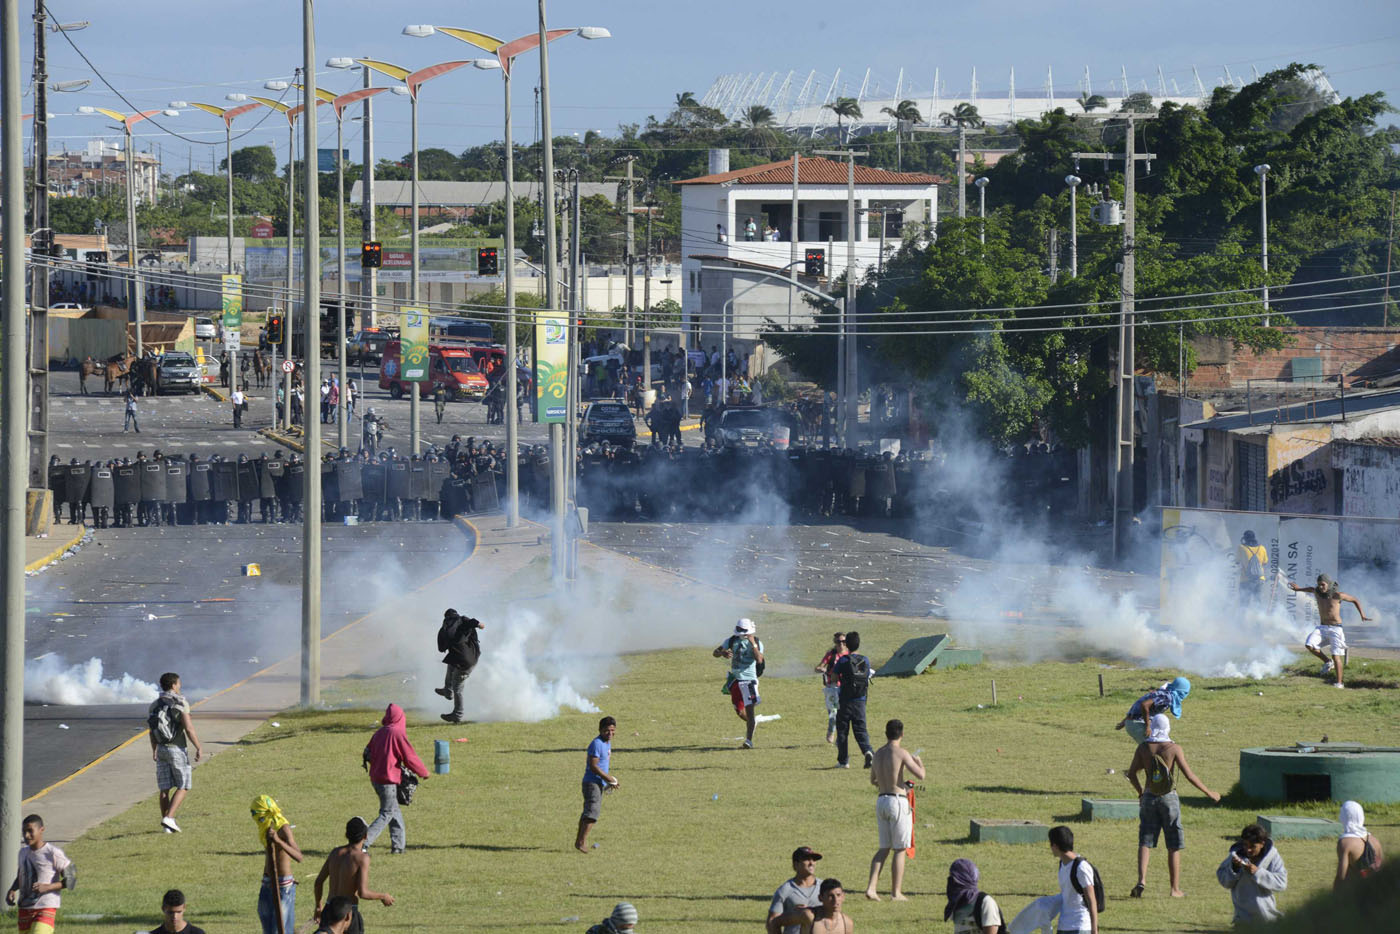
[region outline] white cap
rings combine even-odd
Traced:
[[[747,635],[752,634],[756,631],[756,627],[753,621],[748,618],[742,618],[737,621],[734,631],[736,635]]]

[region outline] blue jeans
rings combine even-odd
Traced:
[[[865,723],[866,697],[845,700],[839,704],[836,719],[838,764],[848,763],[848,732],[852,732],[863,755],[872,751]]]
[[[264,875],[260,889],[257,908],[263,934],[278,934],[278,926],[272,880]],[[283,931],[287,934],[291,934],[295,931],[294,920],[296,885],[280,886],[281,906],[283,921]]]
[[[405,826],[397,799],[397,784],[372,784],[380,801],[379,813],[368,829],[365,842],[366,846],[372,845],[387,825],[390,834],[391,850],[396,852],[404,850],[406,842]]]

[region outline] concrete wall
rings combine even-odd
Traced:
[[[1336,486],[1329,444],[1332,439],[1332,429],[1330,425],[1303,428],[1277,429],[1268,437],[1267,459],[1269,511],[1320,515],[1333,514],[1336,510]]]
[[[1340,441],[1332,445],[1332,461],[1341,493],[1343,515],[1386,518],[1400,520],[1400,441],[1375,444]],[[1400,521],[1387,523],[1343,522],[1340,546],[1342,558],[1393,565],[1400,557]]]

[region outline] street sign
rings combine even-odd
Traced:
[[[284,360],[281,365],[281,368],[284,373],[291,373],[295,370],[295,365],[294,361],[288,360]]]
[[[237,330],[225,330],[223,343],[225,351],[231,356],[240,352],[241,348],[241,333]]]

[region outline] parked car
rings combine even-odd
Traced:
[[[216,340],[218,336],[217,327],[212,317],[196,317],[194,325],[195,338],[198,340]]]
[[[718,435],[723,446],[736,446],[755,447],[763,443],[775,443],[775,428],[787,428],[789,441],[798,438],[800,430],[797,420],[789,414],[779,409],[754,406],[733,406],[725,409],[720,418]]]
[[[197,392],[202,384],[202,374],[198,364],[190,353],[179,351],[172,351],[161,355],[157,361],[157,385],[159,391],[164,392],[180,389]]]
[[[613,401],[596,401],[588,404],[584,412],[579,433],[580,442],[585,444],[604,441],[629,447],[636,441],[636,427],[631,412],[624,403]]]

